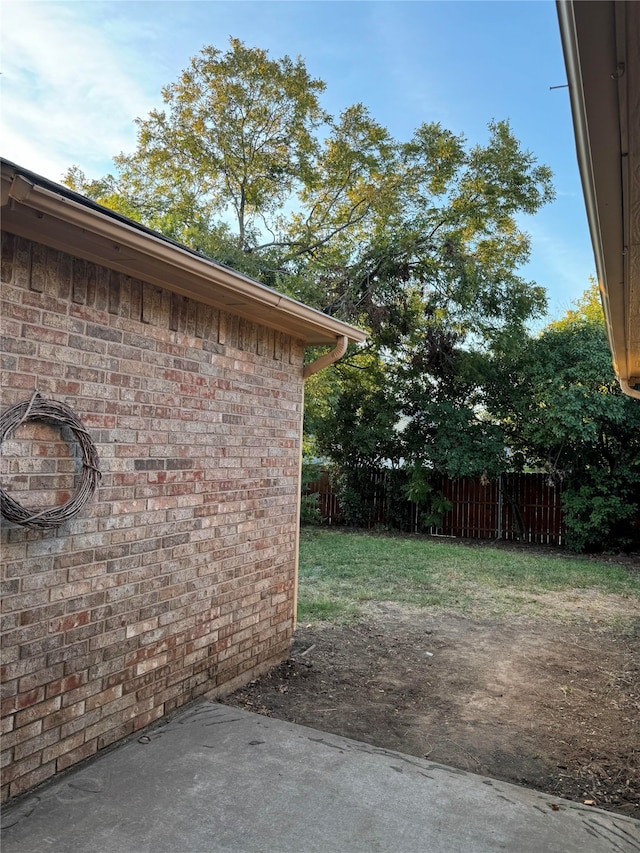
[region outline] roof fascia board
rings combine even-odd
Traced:
[[[624,392],[628,394],[633,391],[629,384],[625,298],[625,241],[623,221],[623,198],[620,127],[616,73],[619,60],[617,50],[618,35],[615,4],[609,0],[578,2],[574,0],[557,0],[557,10],[568,81],[578,162],[605,319],[607,334],[615,371]]]

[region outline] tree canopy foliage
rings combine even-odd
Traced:
[[[544,291],[518,277],[517,268],[529,257],[529,239],[517,225],[520,214],[532,214],[553,197],[550,170],[521,148],[507,122],[491,122],[487,144],[469,147],[464,138],[434,123],[422,124],[408,141],[398,141],[359,104],[351,105],[335,118],[321,108],[320,98],[326,84],[310,75],[302,59],[270,59],[267,52],[232,38],[226,53],[209,45],[193,58],[178,80],[162,89],[164,108],[139,119],[136,151],[114,157],[115,173],[89,181],[78,167],[70,167],[65,180],[74,189],[327,312],[370,327],[375,347],[413,346],[423,327],[448,327],[494,338],[544,309]]]
[[[226,54],[210,45],[202,49],[176,81],[162,89],[163,110],[153,110],[147,118],[137,118],[137,147],[134,153],[115,156],[116,175],[89,182],[75,166],[67,173],[67,182],[109,206],[204,251],[218,248],[210,233],[242,250],[255,247],[261,226],[269,228],[269,216],[278,213],[295,187],[304,182],[319,147],[313,131],[326,118],[317,99],[325,87],[323,81],[311,79],[302,60],[271,60],[265,50],[250,48],[233,38]]]
[[[317,441],[322,450],[339,463],[340,486],[354,521],[365,514],[357,495],[366,503],[366,482],[360,468],[402,467],[405,477],[390,484],[389,494],[396,484],[431,517],[438,502],[437,484],[442,474],[452,477],[493,476],[512,470],[544,470],[562,494],[567,545],[575,551],[621,550],[638,540],[634,523],[640,511],[640,404],[623,394],[614,375],[597,286],[592,285],[573,309],[538,334],[525,333],[506,351],[495,349],[485,353],[457,351],[447,382],[425,381],[424,374],[401,365],[385,366],[382,372],[367,372],[367,382],[359,382],[348,367],[336,368],[345,372],[341,405],[330,407],[317,422]]]
[[[495,412],[505,425],[508,442],[529,465],[543,468],[562,489],[568,545],[576,550],[598,550],[625,547],[633,538],[633,521],[640,508],[640,407],[636,401],[622,393],[613,371],[598,288],[593,283],[574,308],[561,319],[550,324],[541,335],[529,341],[510,371],[512,385],[510,402],[505,407],[505,397],[496,401]]]
[[[351,350],[340,364],[312,378],[307,385],[307,432],[315,449],[340,463],[352,495],[358,495],[357,467],[390,465],[407,472],[406,488],[414,495],[432,495],[433,472],[455,476],[494,475],[511,468],[542,466],[566,488],[568,520],[575,547],[601,547],[634,512],[638,470],[638,407],[621,396],[613,377],[596,294],[589,292],[577,309],[533,338],[527,325],[545,313],[545,290],[519,274],[530,253],[530,241],[520,223],[554,198],[550,170],[522,147],[506,120],[489,122],[486,143],[470,145],[464,137],[433,122],[422,123],[407,140],[397,140],[359,103],[332,117],[321,106],[325,83],[311,76],[302,58],[275,58],[232,37],[226,51],[207,45],[162,93],[164,106],[139,119],[136,150],[115,156],[113,173],[90,181],[76,165],[68,170],[65,183],[82,193],[329,314],[365,327],[371,333],[366,347]]]
[[[265,51],[232,39],[226,52],[206,46],[175,82],[162,91],[165,108],[139,119],[136,151],[116,156],[114,173],[90,182],[76,166],[68,170],[68,185],[325,312],[368,328],[371,337],[364,351],[352,352],[338,369],[309,384],[307,428],[320,439],[329,422],[344,432],[339,413],[363,411],[363,426],[386,423],[383,443],[359,430],[358,452],[351,441],[350,459],[390,453],[397,436],[394,424],[397,412],[412,418],[406,436],[415,436],[413,462],[422,464],[434,459],[451,473],[473,473],[487,439],[496,444],[490,425],[479,415],[481,377],[491,353],[511,350],[526,324],[545,310],[545,290],[519,276],[519,267],[529,258],[530,240],[518,225],[523,215],[532,215],[553,197],[550,170],[520,146],[507,121],[490,122],[486,144],[469,145],[464,137],[433,122],[420,125],[408,140],[396,140],[360,103],[347,107],[337,118],[326,113],[319,102],[325,83],[310,76],[302,59],[271,59]],[[455,433],[472,439],[455,454],[451,423],[456,422]],[[340,452],[334,441],[324,445],[334,455]]]

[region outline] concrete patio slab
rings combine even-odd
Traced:
[[[488,853],[495,850],[522,853],[636,853],[640,850],[640,822],[413,757],[203,700],[159,727],[141,734],[34,792],[3,811],[2,853],[40,853],[51,850],[73,853],[311,853],[387,853]]]

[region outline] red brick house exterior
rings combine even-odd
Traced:
[[[2,410],[29,399],[34,391],[70,406],[81,420],[98,450],[102,479],[96,494],[78,515],[53,530],[35,530],[2,520],[2,799],[11,798],[202,694],[220,695],[253,678],[286,655],[294,627],[304,346],[365,338],[362,333],[207,260],[18,167],[2,163]],[[54,423],[24,423],[2,446],[2,484],[21,503],[44,507],[67,500],[78,472],[71,442]]]

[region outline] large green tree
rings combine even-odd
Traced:
[[[372,218],[368,235],[346,249],[339,264],[313,262],[328,299],[327,310],[367,326],[371,334],[368,351],[382,362],[365,386],[362,382],[362,354],[354,355],[325,378],[336,403],[320,422],[309,425],[316,435],[319,450],[349,466],[358,481],[363,449],[402,445],[395,454],[414,474],[411,487],[418,493],[432,473],[460,476],[497,473],[510,465],[502,426],[487,414],[486,381],[493,374],[496,357],[509,358],[521,345],[529,321],[542,313],[546,302],[543,289],[519,276],[518,268],[529,256],[530,244],[515,221],[522,212],[532,214],[552,197],[549,172],[522,149],[505,122],[490,124],[488,145],[472,147],[437,124],[420,126],[410,143],[398,145],[394,192],[398,204],[388,203],[383,216]],[[386,413],[383,419],[371,417],[373,410]],[[401,437],[389,430],[400,423]],[[358,400],[366,393],[368,403],[364,407]]]
[[[504,453],[495,427],[483,412],[484,375],[496,353],[512,351],[528,322],[545,310],[544,290],[518,273],[529,256],[531,242],[520,226],[523,215],[532,215],[553,197],[550,171],[520,145],[507,121],[490,122],[486,142],[475,145],[437,123],[424,122],[408,140],[397,140],[358,103],[333,118],[320,106],[324,83],[310,76],[302,59],[271,59],[265,51],[232,38],[227,52],[205,46],[176,81],[163,89],[164,108],[137,120],[138,138],[135,152],[116,156],[114,173],[90,182],[76,166],[68,170],[68,185],[328,313],[368,328],[371,337],[365,351],[350,353],[341,366],[309,384],[308,426],[321,450],[350,461],[397,456],[397,423],[404,423],[403,460],[417,471],[442,470],[455,475],[500,467]]]
[[[577,306],[530,341],[510,365],[503,365],[503,377],[493,388],[496,415],[501,417],[511,447],[517,452],[520,463],[544,469],[563,492],[563,505],[569,546],[577,551],[625,548],[635,536],[634,521],[640,509],[640,406],[637,401],[623,394],[614,375],[598,289],[594,283],[585,293]]]
[[[137,149],[132,153],[115,156],[116,174],[91,183],[76,166],[69,170],[66,179],[71,186],[152,226],[204,249],[220,249],[226,240],[243,252],[255,249],[266,230],[268,235],[292,192],[308,182],[319,149],[314,129],[328,118],[320,106],[319,97],[326,84],[310,76],[302,59],[270,59],[266,50],[246,47],[240,40],[232,38],[226,53],[210,45],[203,48],[175,82],[161,90],[165,109],[151,111],[148,117],[135,119],[138,127]],[[210,242],[210,231],[217,231],[218,241]]]
[[[540,310],[544,302],[543,291],[517,277],[517,269],[529,256],[529,239],[517,225],[520,214],[533,214],[553,196],[549,170],[523,150],[506,122],[490,123],[487,144],[474,146],[434,122],[421,125],[408,142],[397,141],[358,103],[335,118],[324,112],[319,101],[326,84],[310,75],[302,59],[271,59],[267,52],[232,38],[226,53],[210,45],[202,49],[176,81],[162,89],[164,108],[139,119],[136,151],[114,157],[115,171],[99,180],[88,180],[78,167],[68,169],[67,185],[192,246],[228,262],[326,311],[370,326],[380,345],[412,344],[410,334],[422,313],[431,315],[431,322],[473,325],[476,334],[493,336]]]
[[[64,180],[70,187],[221,260],[228,261],[272,284],[296,276],[295,258],[310,257],[339,234],[349,230],[352,239],[372,208],[380,208],[394,155],[394,144],[385,128],[377,124],[362,105],[353,105],[336,120],[321,108],[319,97],[326,85],[309,74],[302,58],[271,59],[261,48],[250,48],[234,37],[225,53],[212,46],[204,47],[175,82],[162,89],[164,108],[137,120],[137,147],[133,153],[114,156],[115,172],[97,180],[88,180],[79,167],[70,167]]]

